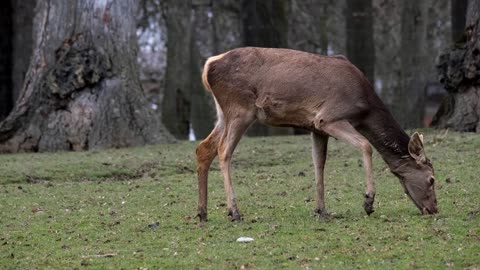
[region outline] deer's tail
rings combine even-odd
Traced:
[[[215,103],[217,114],[217,121],[216,126],[218,126],[221,128],[223,127],[224,117],[223,111],[222,110],[217,100],[213,94],[212,88],[209,82],[208,81],[208,75],[210,64],[214,61],[218,60],[224,56],[224,53],[219,55],[208,58],[204,66],[204,68],[202,74],[202,81],[204,86],[207,91],[212,93]]]
[[[219,55],[213,56],[208,58],[204,66],[203,72],[202,75],[202,81],[205,88],[208,92],[212,92],[212,89],[210,84],[208,81],[208,73],[210,65],[212,62],[217,60],[223,57],[226,54],[221,54]]]

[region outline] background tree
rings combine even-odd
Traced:
[[[33,51],[33,38],[34,34],[33,29],[33,20],[35,13],[36,0],[23,1],[11,0],[12,4],[13,32],[12,42],[13,46],[12,57],[12,65],[13,101],[15,102],[20,94],[30,62]]]
[[[244,16],[245,45],[248,46],[268,47],[281,48],[286,48],[288,43],[288,1],[284,0],[243,0],[243,6],[245,17]]]
[[[402,1],[377,0],[373,1],[375,21],[374,28],[375,56],[375,88],[377,92],[389,108],[393,108],[395,94],[400,91],[400,78],[401,62],[399,53],[400,49],[401,35],[401,17]]]
[[[216,0],[212,2],[213,20],[212,25],[214,34],[213,35],[213,50],[214,54],[219,54],[237,47],[243,46],[244,38],[243,33],[244,35],[242,16],[242,2],[237,0]]]
[[[401,20],[401,30],[400,63],[400,87],[394,98],[392,110],[395,117],[402,127],[407,128],[419,127],[423,126],[423,122],[425,103],[425,88],[426,84],[425,69],[426,56],[425,53],[426,49],[427,1],[403,1]]]
[[[139,66],[141,84],[144,92],[152,107],[159,109],[163,95],[167,53],[166,42],[166,25],[162,11],[162,0],[139,0],[140,7],[137,16],[137,34],[139,51],[137,57],[137,62]]]
[[[450,0],[451,12],[450,19],[451,17],[451,26],[452,42],[455,42],[459,40],[462,36],[464,32],[465,28],[466,18],[466,14],[468,2],[467,0]]]
[[[211,94],[205,91],[201,78],[204,63],[208,57],[214,54],[214,37],[212,18],[212,0],[193,0],[193,14],[191,44],[191,63],[190,67],[192,79],[191,108],[191,112],[190,119],[192,128],[196,139],[201,139],[206,138],[213,128],[216,120],[216,113]]]
[[[170,135],[163,127],[154,111],[148,105],[140,87],[136,62],[136,51],[135,18],[138,2],[133,0],[120,1],[68,0],[38,1],[34,25],[34,51],[22,91],[13,111],[0,125],[0,152],[33,151],[80,150],[129,146],[172,141]]]
[[[329,55],[329,46],[332,47],[331,40],[328,38],[336,31],[335,26],[338,26],[334,22],[336,7],[340,1],[327,0],[323,1],[307,0],[291,0],[289,11],[288,44],[289,48],[325,55]]]
[[[32,30],[33,24],[34,11],[36,0],[26,1],[22,1],[8,0],[1,3],[0,33],[3,37],[0,42],[1,51],[0,56],[1,61],[0,72],[0,121],[4,119],[10,112],[21,90],[25,75],[27,71],[33,49],[32,50],[33,40],[33,34]]]
[[[0,63],[2,63],[0,66],[0,121],[4,119],[8,115],[10,111],[13,106],[12,83],[11,71],[12,59],[12,45],[11,40],[13,35],[12,32],[12,7],[10,1],[2,1],[0,4],[0,34],[2,35],[2,39],[0,39],[0,51],[4,53],[0,53]]]
[[[437,67],[439,75],[440,81],[448,92],[448,96],[443,101],[432,122],[432,125],[438,128],[450,128],[459,131],[467,131],[480,132],[480,27],[480,1],[471,0],[468,3],[466,27],[463,34],[463,37],[456,41],[453,47],[440,57]]]
[[[403,1],[373,0],[375,19],[374,29],[375,51],[376,56],[375,65],[375,83],[376,90],[388,107],[394,110],[396,106],[396,101],[397,95],[402,93],[401,75],[402,75],[401,53],[403,49],[401,41],[402,17]],[[428,9],[427,22],[426,46],[429,50],[424,50],[425,55],[424,59],[422,72],[425,79],[428,97],[425,106],[425,124],[428,124],[436,110],[443,94],[445,93],[442,86],[438,83],[435,62],[441,51],[445,50],[451,37],[449,21],[444,19],[450,15],[450,0],[440,0],[434,1],[426,0]],[[397,109],[397,113],[402,114],[401,109]]]
[[[372,0],[352,0],[347,1],[346,12],[346,52],[350,61],[362,71],[372,84],[374,84],[375,51],[373,31],[373,13]]]
[[[191,34],[192,30],[191,21],[192,4],[191,0],[180,1],[176,0],[166,0],[163,7],[165,19],[167,27],[167,65],[165,79],[165,87],[162,105],[162,118],[163,122],[169,131],[176,137],[182,139],[187,139],[190,127],[191,103],[190,97],[192,89],[190,68],[191,64]]]

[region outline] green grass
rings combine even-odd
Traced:
[[[354,149],[334,140],[330,140],[326,172],[326,207],[337,216],[330,220],[320,220],[313,216],[314,202],[314,180],[309,137],[244,138],[237,150],[234,159],[234,184],[240,208],[245,218],[243,222],[233,223],[227,220],[222,178],[216,161],[211,169],[209,188],[209,222],[200,225],[195,217],[197,196],[194,151],[197,143],[185,142],[175,144],[95,152],[0,155],[0,269],[7,269],[283,269],[445,269],[480,269],[480,135],[451,133],[446,136],[439,132],[426,131],[426,150],[435,167],[440,214],[424,217],[405,196],[397,179],[390,173],[378,154],[374,155],[375,177],[377,185],[376,212],[367,218],[362,208],[364,188],[360,154]],[[239,236],[253,237],[252,243],[236,243]]]

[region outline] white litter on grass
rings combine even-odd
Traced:
[[[240,242],[250,242],[254,241],[254,239],[249,237],[240,237],[235,241]]]

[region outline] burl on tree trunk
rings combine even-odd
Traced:
[[[13,111],[0,125],[0,152],[75,150],[83,150],[169,142],[173,139],[160,122],[158,115],[149,105],[143,94],[139,81],[136,60],[135,16],[138,3],[134,0],[116,1],[72,0],[50,0],[38,2],[34,26],[35,40],[32,58],[22,91]]]
[[[463,37],[454,46],[450,51],[440,56],[437,68],[439,73],[440,81],[448,92],[448,96],[444,99],[432,121],[432,126],[439,128],[449,128],[458,131],[480,132],[480,29],[479,20],[476,18],[466,29]]]

